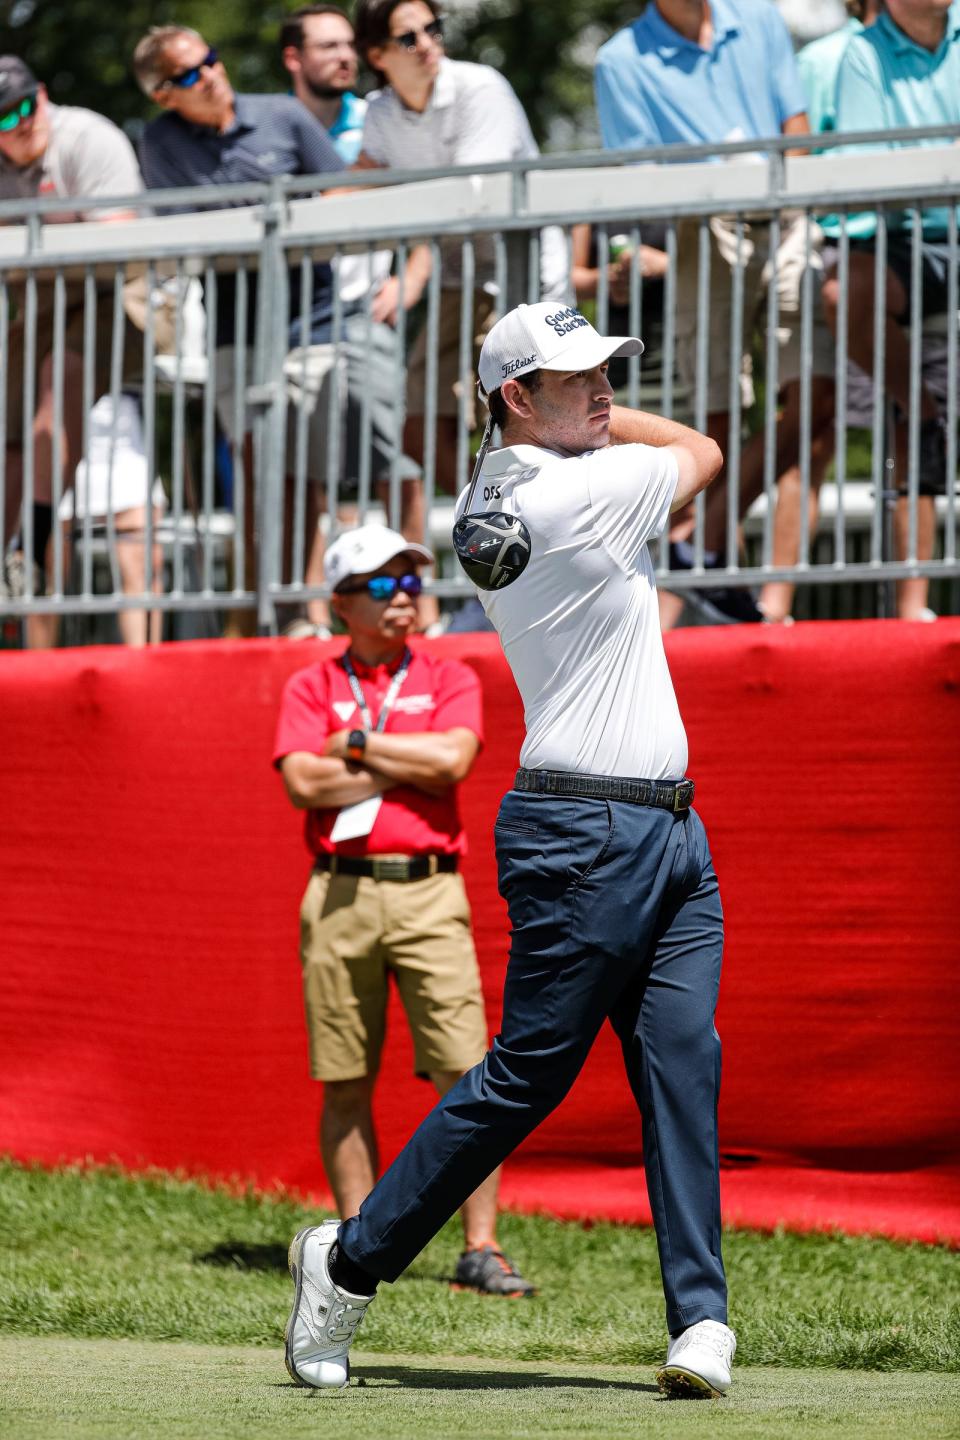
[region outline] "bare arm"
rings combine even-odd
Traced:
[[[686,426],[650,413],[613,406],[611,414],[610,440],[614,444],[636,443],[669,448],[678,460],[679,479],[670,511],[676,511],[688,503],[718,475],[723,465],[723,456],[718,445],[710,438]]]
[[[787,118],[783,123],[781,132],[785,135],[809,135],[811,131],[808,116],[804,111]],[[796,148],[784,152],[789,156],[796,156],[809,154],[809,148]]]
[[[395,782],[387,777],[364,768],[350,765],[343,759],[321,756],[308,752],[292,752],[283,758],[280,768],[288,796],[296,809],[338,809],[373,797],[393,788]]]
[[[393,784],[412,785],[431,795],[441,795],[453,785],[464,779],[471,769],[479,750],[479,742],[473,731],[463,727],[455,727],[448,731],[407,734],[368,733],[362,766],[374,776]],[[326,755],[336,757],[344,755],[349,731],[343,730],[332,734],[327,741]]]

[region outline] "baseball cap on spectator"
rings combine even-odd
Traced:
[[[378,524],[368,524],[342,534],[326,551],[324,562],[325,577],[331,589],[335,590],[345,581],[354,575],[373,573],[399,555],[409,556],[417,564],[433,563],[435,557],[425,546],[411,542],[398,532]]]
[[[485,396],[499,389],[505,381],[536,369],[543,369],[568,372],[591,369],[611,358],[638,355],[644,350],[643,341],[633,337],[602,337],[577,308],[547,301],[533,304],[521,304],[502,317],[490,330],[482,346],[478,367],[480,384]]]
[[[29,68],[18,56],[0,56],[0,115],[7,113],[23,99],[36,93],[39,88],[39,83]]]

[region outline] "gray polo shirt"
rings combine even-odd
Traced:
[[[313,115],[295,98],[283,95],[236,95],[235,102],[236,121],[223,135],[211,127],[191,124],[172,111],[165,112],[146,127],[141,145],[141,160],[147,185],[152,189],[262,181],[276,175],[306,175],[343,170],[344,166],[329,136]],[[195,204],[182,210],[201,208]]]
[[[263,181],[274,175],[307,175],[344,170],[344,165],[324,128],[297,99],[284,95],[235,95],[235,123],[222,135],[212,127],[193,124],[169,110],[147,125],[141,147],[141,161],[147,185],[153,189]],[[332,276],[329,264],[315,264],[308,343],[325,343],[329,338],[332,303]],[[217,282],[217,346],[235,344],[235,279],[226,273]],[[300,269],[298,265],[290,268],[290,344],[305,344],[300,325]],[[246,342],[253,343],[256,314],[256,277],[251,275]],[[213,199],[195,205],[162,208],[187,212],[205,208],[220,208]]]
[[[143,184],[134,150],[124,133],[107,118],[84,108],[49,104],[50,138],[44,154],[30,166],[20,169],[0,154],[0,200],[30,199],[40,196],[84,197],[133,195],[142,192]],[[47,221],[69,222],[108,219],[113,212],[105,209],[81,211],[69,206],[64,212],[46,216]]]

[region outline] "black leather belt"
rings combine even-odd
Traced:
[[[346,857],[333,854],[320,854],[315,857],[314,870],[328,872],[333,875],[363,876],[385,881],[406,882],[429,877],[441,872],[455,872],[458,868],[458,856],[450,854],[434,854],[409,857],[399,856]]]
[[[677,813],[685,811],[692,805],[695,790],[694,781],[685,778],[679,781],[659,781],[637,778],[601,776],[546,770],[533,770],[522,768],[517,771],[513,788],[519,791],[548,795],[610,799],[643,806],[651,806]]]

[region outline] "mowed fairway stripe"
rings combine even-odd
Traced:
[[[324,1395],[292,1386],[283,1367],[282,1349],[127,1341],[0,1337],[0,1436],[82,1440],[105,1437],[189,1437],[194,1440],[243,1440],[249,1437],[315,1437],[340,1433],[354,1440],[418,1440],[422,1437],[454,1437],[458,1440],[549,1436],[551,1440],[590,1440],[661,1433],[675,1439],[734,1436],[742,1440],[772,1440],[776,1437],[833,1440],[958,1436],[956,1377],[937,1374],[736,1367],[734,1391],[722,1402],[670,1402],[657,1395],[651,1370],[638,1367],[401,1357],[358,1352],[349,1390]],[[335,1419],[316,1407],[336,1405]]]

